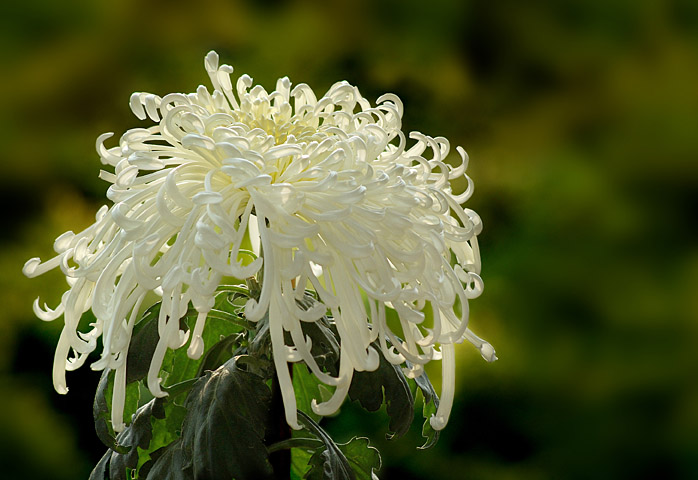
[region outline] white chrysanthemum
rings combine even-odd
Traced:
[[[476,212],[460,207],[472,193],[472,182],[465,174],[467,156],[460,146],[458,167],[446,163],[449,141],[413,132],[411,148],[401,130],[402,102],[394,95],[383,95],[374,107],[346,82],[335,83],[320,100],[305,83],[292,88],[288,78],[280,79],[271,94],[243,74],[233,90],[230,66],[218,64],[218,55],[211,51],[204,63],[214,87],[213,94],[201,85],[195,93],[160,96],[138,92],[131,97],[131,108],[139,119],[151,118],[155,125],[126,131],[115,148],[102,145],[111,134],[101,135],[96,144],[103,163],[114,167],[114,173],[102,172],[100,177],[112,183],[106,195],[115,205],[100,209],[93,225],[78,234],[66,232],[53,245],[58,255],[43,264],[37,257],[26,262],[23,273],[33,277],[60,266],[70,286],[55,311],[35,303],[36,316],[46,321],[64,316],[65,324],[56,349],[53,378],[57,392],[67,393],[65,372],[80,367],[102,336],[103,353],[92,369],[116,369],[112,419],[115,429],[121,430],[127,353],[133,325],[146,295],[153,291],[162,298],[158,327],[160,337],[146,381],[154,396],[164,396],[158,376],[165,352],[188,344],[188,354],[195,359],[203,353],[201,334],[216,290],[224,277],[247,278],[264,269],[260,301],[250,300],[245,309],[248,320],[258,321],[268,312],[274,360],[290,426],[298,428],[293,387],[287,363],[304,360],[321,381],[336,388],[330,400],[312,406],[319,415],[335,413],[346,396],[354,371],[371,371],[379,365],[379,353],[370,344],[378,339],[384,358],[397,365],[409,360],[413,376],[421,374],[424,363],[442,358],[443,388],[440,406],[430,423],[438,430],[446,424],[453,401],[455,374],[454,344],[467,338],[489,362],[496,358],[492,347],[468,330],[468,300],[482,293],[477,235],[482,227]],[[330,310],[341,338],[340,373],[335,378],[318,368],[300,324],[318,319]],[[246,234],[261,242],[262,256],[246,266],[239,248]],[[309,285],[316,291],[322,303],[306,311],[296,303]],[[180,331],[179,321],[191,303],[199,314],[193,331]],[[79,319],[90,308],[96,318],[89,332],[78,332]],[[400,320],[400,332],[392,332],[386,320],[386,307],[396,310]],[[466,176],[467,190],[453,194],[450,181]],[[426,329],[424,309],[430,309],[433,320]],[[285,344],[284,331],[291,333],[292,345]]]

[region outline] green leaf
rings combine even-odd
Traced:
[[[318,422],[321,417],[313,412],[311,406],[312,400],[316,399],[319,403],[322,399],[322,394],[319,387],[321,383],[313,373],[309,371],[308,367],[303,363],[293,363],[293,378],[292,378],[298,410],[302,411],[314,420]]]
[[[293,373],[292,377],[298,410],[304,413],[317,422],[322,417],[312,412],[311,403],[313,399],[317,399],[318,402],[325,401],[331,396],[331,392],[326,388],[308,368],[305,364],[300,362],[293,365]],[[294,446],[291,451],[291,479],[303,479],[310,468],[309,461],[315,448],[311,449],[298,448]],[[306,439],[310,436],[315,437],[307,430],[304,429],[292,432],[293,439]]]
[[[414,418],[414,398],[404,374],[400,366],[391,364],[381,353],[379,367],[374,371],[370,372],[364,371],[355,373],[349,390],[349,397],[359,402],[361,406],[369,411],[377,411],[385,401],[390,419],[389,428],[392,433],[389,438],[396,436],[400,437],[408,431]],[[380,351],[380,347],[374,343],[375,348]]]
[[[214,306],[208,315],[202,337],[207,350],[222,338],[254,327],[238,314],[245,302],[237,302],[238,298],[246,300],[247,298],[242,287],[232,286],[225,286],[225,290],[219,291],[214,298]],[[145,378],[149,370],[153,354],[159,340],[158,325],[161,303],[159,302],[147,310],[134,328],[127,358],[127,371],[126,380],[127,384]],[[188,378],[193,378],[198,371],[199,363],[193,364],[186,356],[186,349],[182,348],[175,351],[168,351],[163,363],[164,367],[170,366],[168,381],[168,386]],[[198,313],[191,307],[188,312],[180,319],[180,329],[188,329],[190,322],[194,322]],[[172,376],[173,371],[178,371],[176,378]],[[183,370],[178,367],[186,366]],[[177,366],[172,366],[173,361]]]
[[[123,419],[124,423],[128,424],[132,422],[132,417],[136,414],[139,407],[140,397],[140,382],[134,382],[126,385]]]
[[[164,418],[165,413],[162,399],[153,399],[145,405],[138,409],[130,426],[126,427],[123,432],[118,435],[117,440],[119,444],[130,447],[129,451],[123,454],[115,453],[112,454],[109,467],[110,477],[111,480],[125,480],[130,479],[128,471],[137,469],[140,454],[139,449],[147,449],[151,443],[152,435],[152,430],[151,417]]]
[[[187,412],[184,407],[177,404],[173,401],[168,401],[164,403],[164,415],[160,418],[155,417],[151,419],[152,429],[152,438],[148,450],[153,451],[167,445],[181,436],[182,425]]]
[[[196,382],[185,403],[187,413],[182,427],[181,448],[185,466],[191,465],[194,478],[235,478],[239,480],[272,478],[273,472],[263,440],[266,434],[271,393],[261,377],[242,370],[236,366],[234,358],[213,372],[208,372]],[[153,469],[163,459],[159,459]]]
[[[344,454],[327,433],[311,418],[300,410],[298,416],[299,421],[308,431],[314,435],[324,443],[324,448],[317,449],[309,461],[310,469],[307,473],[305,478],[312,480],[332,479],[333,480],[355,480],[356,476],[347,459]]]
[[[219,317],[235,323],[248,330],[253,330],[256,328],[255,324],[246,320],[243,313],[245,305],[251,296],[251,294],[247,287],[241,286],[223,285],[218,287],[218,291],[214,298],[214,304],[209,316]]]
[[[111,423],[111,398],[113,390],[114,371],[105,371],[99,383],[93,407],[95,426],[98,436],[111,450],[95,468],[92,475],[121,479],[131,470],[136,470],[142,479],[155,466],[155,462],[166,453],[165,447],[177,441],[187,412],[176,399],[183,401],[200,376],[207,370],[214,370],[231,358],[235,349],[245,342],[245,330],[253,327],[240,314],[249,295],[245,287],[233,286],[223,286],[215,298],[214,307],[208,315],[202,338],[206,347],[201,359],[193,360],[188,357],[185,348],[168,351],[163,362],[163,388],[171,395],[165,399],[159,399],[157,404],[161,414],[153,415],[154,399],[138,410],[143,378],[147,375],[155,348],[159,340],[158,327],[158,317],[160,313],[160,303],[154,305],[147,310],[134,328],[127,358],[127,381],[124,420],[129,426],[116,438]],[[191,308],[180,321],[180,328],[187,329],[198,314]],[[151,395],[145,395],[145,400],[152,399]]]
[[[177,425],[170,422],[179,420],[179,428],[185,415],[177,415],[179,410],[184,411],[183,407],[176,406],[166,398],[157,398],[138,409],[131,424],[124,429],[115,439],[119,447],[119,452],[109,449],[92,472],[91,480],[126,480],[132,478],[130,472],[134,470],[139,471],[142,464],[151,458],[149,453],[178,438],[176,434],[166,437],[163,442],[162,434],[164,430],[174,432]],[[154,437],[154,425],[168,425],[165,429],[160,429],[161,438]]]
[[[163,383],[166,388],[190,379],[195,378],[201,373],[201,366],[205,359],[211,360],[207,355],[213,346],[217,344],[224,338],[241,332],[243,328],[236,324],[226,320],[215,317],[211,318],[207,318],[205,327],[202,333],[202,337],[205,347],[204,354],[197,361],[189,358],[186,347],[175,350],[168,350],[163,361],[162,369],[168,373]],[[193,321],[193,317],[184,317],[183,321],[187,322]]]
[[[423,399],[423,416],[425,420],[422,430],[422,436],[426,439],[425,444],[418,448],[422,449],[426,449],[435,445],[438,440],[440,432],[432,428],[430,421],[431,417],[436,413],[439,403],[439,399],[426,373],[425,371],[419,376],[414,379],[414,380],[422,395]],[[408,362],[407,366],[410,366]]]
[[[378,450],[370,445],[368,438],[362,437],[354,437],[350,442],[338,445],[340,449],[345,455],[356,475],[357,480],[372,480],[372,475],[375,470],[379,470],[381,466],[381,458]]]
[[[291,480],[299,480],[304,479],[310,468],[309,462],[313,454],[305,449],[293,448],[291,451],[291,469],[290,476]]]
[[[139,457],[137,469],[139,478],[145,478],[159,456],[163,454],[165,447],[178,440],[181,433],[182,425],[184,419],[186,415],[186,409],[176,403],[175,398],[168,398],[163,403],[164,414],[163,418],[151,417],[151,440],[149,445],[145,448],[139,447],[137,452]]]

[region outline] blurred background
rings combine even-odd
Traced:
[[[475,350],[465,345],[458,349],[457,404],[437,447],[419,452],[421,422],[404,438],[386,442],[387,418],[379,414],[363,415],[350,404],[327,425],[344,442],[356,434],[369,436],[383,453],[382,479],[581,479],[698,478],[698,294],[698,247],[695,215],[698,168],[698,3],[693,0],[574,0],[562,2],[461,0],[316,2],[306,1],[156,1],[28,0],[5,3],[0,21],[0,89],[2,93],[0,189],[3,216],[0,243],[0,468],[5,479],[84,479],[105,450],[93,432],[91,406],[98,375],[85,368],[69,375],[70,394],[61,397],[51,389],[51,366],[61,320],[46,324],[33,317],[30,304],[38,296],[55,306],[66,284],[59,273],[25,280],[20,269],[27,258],[51,256],[53,239],[64,231],[81,229],[92,222],[108,185],[96,178],[101,165],[93,147],[97,135],[141,125],[130,112],[127,102],[132,91],[189,92],[208,82],[202,58],[212,48],[228,63],[271,90],[277,77],[288,75],[294,83],[307,82],[319,95],[340,78],[352,82],[372,102],[385,91],[398,94],[405,104],[404,129],[445,136],[468,151],[476,192],[469,205],[482,216],[485,228],[481,238],[485,294],[472,303],[471,327],[494,344],[501,360],[487,365]]]

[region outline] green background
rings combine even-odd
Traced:
[[[92,430],[91,403],[98,376],[86,367],[68,376],[70,394],[61,397],[52,390],[50,372],[60,321],[42,324],[30,311],[35,296],[55,306],[66,284],[59,273],[29,281],[20,274],[25,259],[35,256],[49,257],[55,236],[90,224],[108,186],[96,177],[101,166],[93,147],[97,135],[141,125],[127,108],[131,91],[188,92],[207,82],[202,57],[214,47],[225,61],[271,90],[277,77],[288,75],[294,83],[306,82],[320,95],[336,80],[350,80],[373,103],[382,92],[395,92],[405,103],[404,129],[445,136],[468,151],[476,192],[469,204],[484,220],[481,242],[485,293],[472,303],[471,326],[496,346],[500,361],[487,365],[473,348],[459,346],[456,406],[437,448],[417,452],[419,423],[403,440],[384,441],[388,420],[379,414],[363,415],[350,405],[327,424],[341,442],[356,434],[368,435],[383,453],[382,479],[698,478],[698,299],[698,255],[695,213],[698,178],[698,3],[692,0],[620,1],[378,1],[328,2],[292,1],[68,1],[28,0],[5,3],[0,20],[0,198],[3,216],[0,255],[0,473],[3,478],[85,479],[104,450]]]

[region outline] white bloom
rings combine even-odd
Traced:
[[[392,94],[381,96],[374,107],[346,82],[335,83],[320,100],[305,83],[292,88],[288,78],[281,78],[271,94],[243,74],[233,88],[230,66],[218,64],[218,54],[210,52],[204,62],[214,88],[213,94],[201,85],[195,93],[160,96],[138,92],[131,97],[130,107],[139,119],[151,118],[153,126],[128,130],[112,149],[102,144],[111,134],[99,136],[97,146],[102,162],[114,168],[114,173],[101,172],[101,177],[111,183],[107,195],[113,206],[100,208],[95,223],[80,233],[66,232],[53,245],[58,255],[44,263],[37,258],[27,261],[23,273],[33,277],[59,266],[70,286],[55,311],[35,303],[35,314],[44,321],[64,317],[65,323],[56,351],[53,378],[57,392],[67,393],[65,372],[81,366],[101,335],[104,348],[93,369],[116,369],[112,419],[115,429],[121,430],[126,358],[133,326],[145,296],[152,291],[163,298],[158,325],[160,337],[146,382],[155,396],[164,396],[158,376],[165,352],[188,344],[188,354],[196,359],[204,352],[201,335],[214,293],[224,277],[247,278],[264,269],[260,301],[250,300],[245,309],[248,320],[259,321],[268,311],[274,360],[283,395],[288,424],[299,429],[288,362],[304,360],[321,381],[337,388],[329,401],[312,405],[319,415],[335,413],[346,396],[354,371],[377,369],[380,354],[370,344],[378,339],[384,357],[393,364],[412,363],[411,376],[420,375],[426,362],[443,357],[443,394],[432,426],[438,430],[446,424],[453,401],[455,374],[454,344],[468,339],[489,362],[496,359],[492,347],[468,330],[468,300],[482,293],[477,235],[482,227],[476,212],[460,207],[472,194],[473,184],[465,174],[467,154],[458,146],[459,161],[455,167],[444,162],[450,149],[447,139],[411,132],[409,144],[401,130],[402,102]],[[300,324],[316,320],[330,310],[341,338],[340,374],[335,378],[318,368]],[[244,266],[239,248],[248,231],[261,242],[263,256]],[[193,331],[179,331],[179,321],[191,302],[199,314]],[[323,303],[305,312],[296,303],[311,285]],[[96,320],[88,332],[77,331],[80,317],[91,308]],[[401,328],[394,333],[386,320],[386,306],[398,312]],[[468,188],[460,194],[452,193],[450,182],[464,176]],[[424,309],[430,310],[434,321],[426,329]],[[285,345],[284,331],[289,331],[294,344]]]

